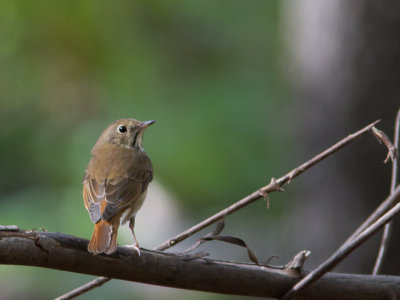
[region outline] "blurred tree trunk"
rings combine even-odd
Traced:
[[[294,109],[297,132],[297,159],[306,159],[355,129],[379,118],[384,121],[377,126],[392,137],[395,116],[400,103],[400,1],[352,1],[338,0],[332,1],[302,0],[300,1],[286,1],[283,7],[285,35],[289,54],[289,75],[294,87],[293,94],[296,103]],[[296,226],[286,228],[289,233],[295,231],[295,246],[312,250],[311,261],[313,266],[333,252],[336,247],[348,237],[361,222],[385,197],[389,193],[391,165],[381,163],[386,155],[384,148],[377,145],[372,137],[366,137],[319,166],[304,177],[301,190],[293,204],[292,219]],[[356,252],[341,265],[340,270],[359,272],[371,272],[380,240],[380,234]],[[384,273],[398,272],[400,243],[395,237],[400,232],[395,223],[389,252],[383,269]]]

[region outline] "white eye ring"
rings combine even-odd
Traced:
[[[127,132],[127,127],[123,125],[119,125],[118,128],[118,132],[124,134],[128,133]]]

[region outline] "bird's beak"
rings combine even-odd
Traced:
[[[148,120],[150,121],[145,121],[141,123],[140,127],[140,131],[142,131],[152,124],[153,124],[157,121],[153,120]]]

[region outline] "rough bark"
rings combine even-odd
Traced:
[[[174,254],[143,250],[140,257],[136,256],[132,250],[126,247],[119,247],[116,253],[110,256],[104,255],[95,256],[87,252],[87,240],[59,233],[38,232],[30,231],[5,231],[0,231],[0,264],[28,265],[114,278],[164,286],[229,294],[257,296],[264,297],[279,297],[295,283],[298,279],[284,271],[253,265],[219,261],[201,258],[201,259],[186,260]],[[377,276],[329,273],[295,299],[383,299],[391,295],[400,295],[400,277],[390,276]]]

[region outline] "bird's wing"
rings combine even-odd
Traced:
[[[84,187],[83,191],[85,205],[90,215],[91,221],[95,223],[101,219],[108,220],[123,209],[128,206],[134,201],[146,190],[147,186],[152,180],[152,169],[143,169],[132,176],[126,177],[123,176],[109,179],[99,182],[97,180],[86,175],[83,185]]]
[[[101,206],[100,208],[101,203],[104,198],[105,188],[106,184],[105,181],[99,182],[95,179],[90,177],[86,171],[85,173],[83,183],[83,197],[85,206],[89,213],[92,222],[95,223],[99,221],[101,217]]]
[[[124,208],[132,204],[147,188],[148,183],[152,181],[152,172],[149,170],[143,170],[134,175],[137,176],[126,178],[115,178],[108,182],[105,192],[106,194],[106,204],[105,208],[102,212],[101,218],[105,220],[109,219]]]

